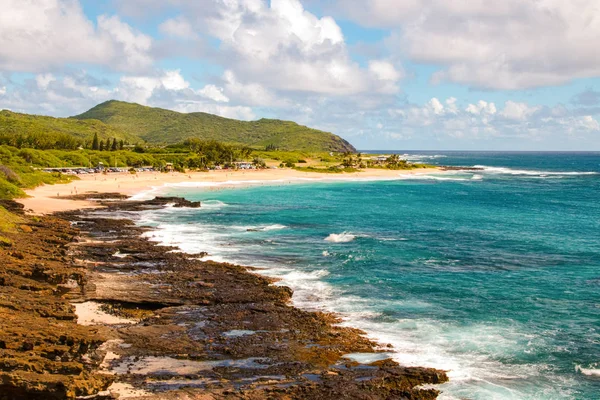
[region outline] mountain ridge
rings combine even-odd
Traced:
[[[68,118],[78,120],[98,120],[118,130],[132,134],[149,143],[173,144],[189,138],[197,138],[265,148],[269,146],[285,150],[329,151],[340,152],[355,152],[356,150],[348,141],[332,133],[310,128],[291,121],[264,118],[254,121],[241,121],[202,112],[182,113],[170,110],[114,100],[110,100],[97,105],[84,113]]]

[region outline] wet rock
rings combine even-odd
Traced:
[[[379,346],[357,329],[337,326],[341,319],[333,314],[300,310],[290,305],[292,289],[273,285],[273,281],[241,266],[200,260],[140,237],[147,229],[127,220],[104,218],[91,211],[60,213],[64,220],[47,217],[30,233],[18,233],[24,241],[15,251],[23,254],[23,258],[8,257],[8,250],[2,250],[10,262],[0,267],[0,316],[10,323],[0,333],[0,392],[11,398],[99,398],[134,393],[148,399],[262,399],[267,398],[298,399],[328,399],[351,398],[376,399],[434,399],[439,392],[432,389],[420,389],[419,385],[443,383],[448,379],[445,373],[435,369],[403,367],[388,359],[365,365],[343,357],[350,353],[379,353]],[[70,300],[100,302],[102,313],[132,320],[126,324],[97,323],[91,326],[78,325]],[[103,203],[111,210],[134,211],[174,204],[185,208],[200,205],[171,198],[159,198],[146,202],[115,201]]]

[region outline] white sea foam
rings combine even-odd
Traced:
[[[296,306],[310,310],[330,311],[340,313],[344,320],[343,325],[355,327],[364,330],[372,338],[383,345],[392,344],[394,352],[391,356],[403,365],[433,367],[447,370],[452,381],[439,387],[444,392],[439,399],[446,400],[463,398],[510,399],[519,399],[531,396],[514,389],[511,381],[522,379],[534,379],[548,375],[550,367],[538,364],[510,365],[495,361],[505,355],[526,350],[519,347],[518,343],[523,334],[519,327],[511,327],[486,325],[458,326],[427,318],[390,320],[379,311],[385,309],[404,310],[410,313],[426,310],[433,305],[413,300],[380,300],[376,302],[362,297],[348,295],[322,279],[331,273],[325,269],[306,271],[281,266],[265,265],[266,269],[260,270],[262,274],[281,279],[276,284],[290,287],[294,291],[293,302]],[[208,251],[214,253],[213,259],[220,261],[236,262],[236,248],[222,245],[231,239],[231,231],[225,232],[222,226],[210,225],[203,226],[193,225],[161,224],[158,229],[146,234],[166,244],[176,245],[186,252]],[[340,234],[333,234],[334,242],[349,242],[357,236],[345,232]],[[551,385],[538,388],[545,395],[540,398],[559,399]],[[595,370],[591,368],[582,368],[581,373],[592,375]],[[536,338],[532,337],[531,342],[535,343]],[[559,379],[552,374],[551,379]]]
[[[201,202],[201,207],[199,208],[210,209],[219,209],[228,206],[227,204],[221,201],[217,200],[206,200]]]
[[[496,360],[510,354],[529,350],[519,345],[524,330],[514,327],[485,325],[459,326],[427,318],[399,318],[392,320],[380,310],[404,310],[409,312],[428,309],[431,305],[423,302],[402,300],[387,302],[348,295],[323,280],[330,272],[325,269],[309,271],[265,264],[266,269],[259,271],[265,275],[279,278],[277,285],[288,286],[294,290],[293,304],[306,309],[340,312],[346,325],[362,329],[381,344],[393,344],[395,352],[392,356],[403,365],[435,367],[449,371],[451,381],[441,387],[444,392],[439,399],[479,398],[494,399],[508,399],[535,398],[518,391],[510,381],[521,379],[537,379],[545,376],[549,379],[563,379],[550,373],[552,367],[538,364],[508,365]],[[215,261],[237,262],[236,257],[240,249],[230,245],[241,230],[215,225],[192,225],[166,224],[162,222],[154,232],[147,233],[154,240],[179,247],[186,252],[208,251]],[[554,387],[541,385],[538,389],[544,399],[569,398],[569,393],[556,394]],[[325,240],[334,243],[350,242],[358,236],[346,232],[329,235]],[[595,368],[582,368],[581,373],[592,376]],[[531,337],[531,342],[535,346],[536,337]],[[253,266],[260,266],[261,262],[252,262]],[[325,251],[322,256],[330,255]]]
[[[594,364],[592,368],[585,368],[579,365],[576,365],[575,370],[580,373],[587,376],[598,377],[600,378],[600,369],[597,368],[597,364]]]
[[[152,186],[152,188],[148,190],[138,193],[130,197],[128,200],[133,201],[137,201],[150,200],[154,198],[163,188],[162,186]]]
[[[403,180],[423,180],[446,181],[466,181],[482,179],[483,178],[474,178],[475,175],[471,175],[467,176],[463,173],[456,173],[444,172],[443,175],[423,174],[400,174],[399,177]]]
[[[575,176],[596,175],[600,174],[599,172],[589,171],[584,172],[572,171],[547,171],[533,170],[515,169],[503,167],[494,167],[482,165],[475,165],[474,168],[482,168],[485,173],[499,174],[514,175],[537,176]]]
[[[250,231],[265,232],[271,231],[280,230],[288,228],[287,226],[280,224],[271,224],[271,225],[249,226],[235,227],[239,229],[246,231]]]
[[[290,287],[294,292],[293,301],[295,305],[309,310],[323,309],[323,305],[330,299],[334,297],[335,289],[330,285],[320,279],[330,274],[329,271],[322,269],[308,272],[287,268],[276,267],[274,268],[267,268],[260,271],[264,275],[278,278],[279,280],[276,285]]]
[[[342,232],[344,233],[337,234],[333,233],[324,239],[326,241],[334,243],[345,243],[353,241],[356,237],[357,236],[346,232]]]
[[[274,225],[269,225],[263,228],[264,231],[280,230],[288,228],[287,227],[287,226],[279,224],[272,224]]]
[[[153,230],[145,233],[142,235],[152,241],[155,241],[168,246],[175,246],[187,253],[192,254],[197,254],[203,252],[208,252],[213,258],[213,252],[216,255],[227,252],[228,254],[239,252],[239,247],[228,245],[228,234],[222,231],[221,226],[201,225],[189,225],[161,223]],[[225,245],[219,243],[220,241],[225,242]],[[216,261],[216,259],[210,258]]]
[[[448,156],[444,155],[430,155],[412,154],[404,154],[399,156],[403,159],[409,161],[415,161],[430,160],[442,158],[446,158]]]

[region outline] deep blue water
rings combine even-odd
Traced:
[[[439,367],[450,371],[451,382],[440,387],[445,399],[600,399],[600,153],[508,153],[412,152],[408,158],[446,165],[485,166],[484,171],[438,174],[388,181],[284,184],[213,190],[189,187],[169,188],[169,193],[205,202],[202,210],[167,210],[147,216],[158,229],[153,236],[191,252],[208,251],[213,258],[266,267],[265,273],[282,277],[295,291],[294,301],[301,306],[341,312],[347,324],[363,329],[383,343],[392,343],[397,351],[392,355],[399,363]]]

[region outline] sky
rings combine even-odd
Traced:
[[[76,115],[104,101],[114,99],[185,112],[206,112],[243,120],[266,118],[285,119],[340,135],[360,149],[411,150],[600,150],[600,2],[596,0],[107,0],[0,0],[0,109],[61,117]]]

